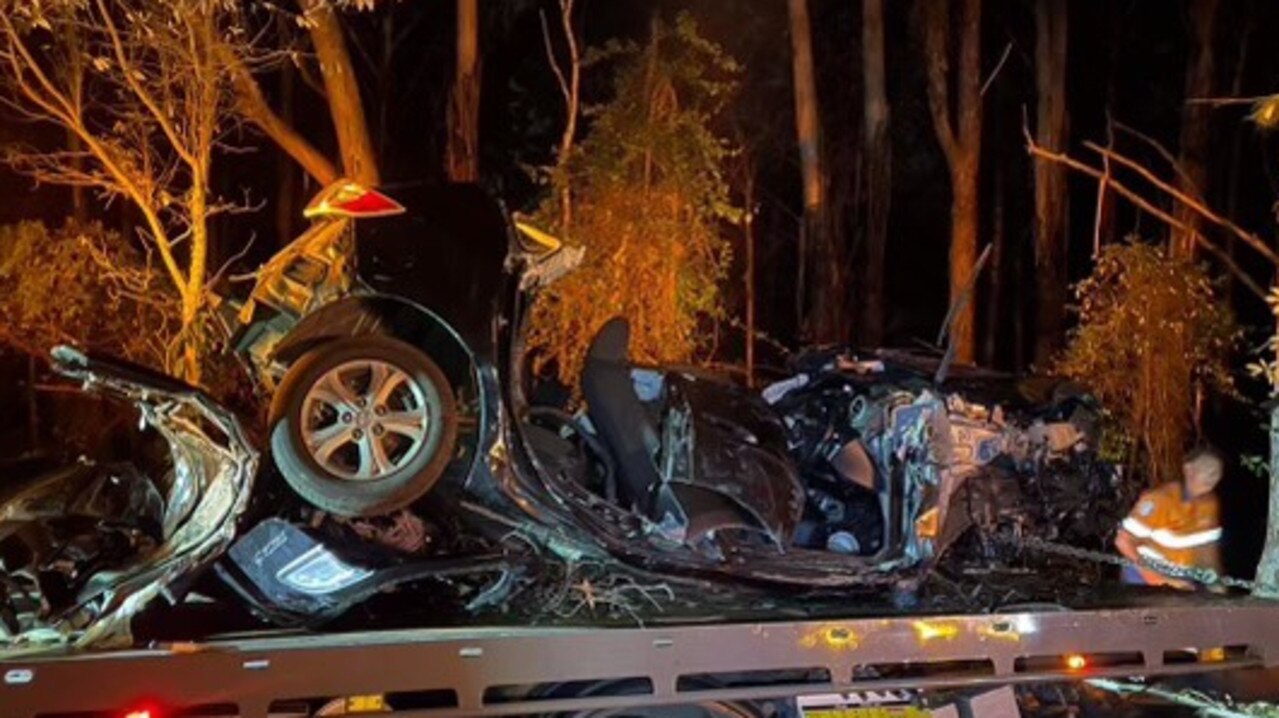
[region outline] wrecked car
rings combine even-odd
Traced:
[[[764,397],[783,417],[791,435],[791,453],[808,479],[809,507],[799,542],[834,549],[859,546],[912,565],[936,560],[972,527],[981,539],[988,540],[1030,535],[1042,540],[1103,547],[1129,501],[1121,469],[1101,452],[1109,428],[1100,405],[1076,382],[1048,377],[1020,377],[973,367],[945,367],[945,359],[917,352],[879,350],[861,359],[850,352],[811,352],[796,359],[796,375],[765,388]]]
[[[258,456],[233,415],[194,389],[134,367],[60,350],[54,365],[87,388],[132,402],[170,447],[170,469],[153,475],[129,465],[84,463],[7,488],[0,538],[4,575],[0,630],[9,642],[55,637],[87,643],[125,634],[129,620],[157,595],[173,599],[208,565],[257,616],[279,625],[319,625],[394,587],[433,581],[465,593],[468,612],[499,608],[560,566],[587,565],[759,591],[778,587],[846,595],[855,588],[908,594],[965,537],[983,561],[1001,561],[1010,535],[1073,542],[1104,542],[1123,510],[1118,469],[1100,455],[1102,413],[1084,391],[1070,383],[1020,379],[967,367],[938,371],[945,359],[904,352],[818,351],[796,357],[792,376],[757,393],[717,376],[685,368],[639,366],[628,359],[629,325],[619,317],[602,326],[589,346],[578,386],[583,404],[536,402],[523,347],[522,318],[537,289],[573,269],[581,252],[510,216],[482,190],[471,186],[415,187],[379,193],[343,181],[323,191],[307,209],[312,227],[262,267],[248,296],[219,304],[235,349],[271,397],[267,472],[255,478]],[[262,493],[278,477],[292,498]]]
[[[1085,522],[1089,497],[1116,487],[1118,474],[1097,452],[1096,408],[1079,392],[1033,396],[1011,379],[959,368],[940,384],[908,354],[862,360],[828,355],[760,396],[720,378],[685,370],[633,366],[628,357],[629,327],[621,318],[604,324],[590,346],[579,384],[586,406],[533,405],[522,343],[523,311],[538,288],[571,268],[580,254],[532,227],[514,225],[503,208],[475,186],[406,187],[378,192],[343,181],[325,190],[307,209],[312,227],[262,268],[248,300],[224,304],[236,349],[271,393],[270,454],[281,477],[318,514],[368,529],[366,520],[442,503],[465,530],[486,538],[470,565],[495,577],[482,597],[513,590],[529,569],[528,546],[543,560],[610,562],[651,572],[812,589],[913,585],[973,525],[987,532],[1036,532],[1059,538]],[[249,530],[229,555],[224,575],[263,615],[294,622],[333,616],[365,597],[415,578],[466,573],[466,553],[381,545],[371,556],[366,542],[271,517]]]
[[[234,538],[238,520],[249,500],[259,457],[235,416],[199,391],[170,378],[121,362],[93,359],[66,347],[53,353],[54,369],[80,382],[86,391],[135,406],[142,426],[155,431],[167,448],[167,463],[151,474],[132,463],[98,463],[88,460],[6,476],[0,495],[0,648],[11,650],[61,643],[87,644],[115,640],[127,642],[130,619],[158,595],[174,599],[202,570],[221,557]]]

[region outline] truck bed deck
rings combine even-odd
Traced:
[[[234,635],[129,650],[46,654],[0,660],[0,713],[7,718],[43,718],[117,716],[142,703],[172,707],[164,716],[196,715],[253,718],[300,714],[295,707],[341,696],[385,694],[397,716],[505,715],[648,705],[790,697],[803,694],[1012,683],[1111,675],[1150,676],[1213,671],[1279,664],[1279,603],[1201,595],[1136,594],[1108,605],[1075,609],[1030,605],[1000,613],[908,615],[893,611],[853,618],[722,621],[706,624],[635,627],[477,627]]]

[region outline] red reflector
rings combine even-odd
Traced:
[[[385,196],[373,191],[368,191],[350,200],[334,202],[333,206],[345,213],[354,216],[377,216],[397,213],[403,210],[401,206]]]
[[[399,214],[404,211],[403,206],[386,196],[352,182],[339,181],[321,191],[317,196],[304,210],[303,215],[308,218],[338,216],[358,218],[365,217],[375,217]]]

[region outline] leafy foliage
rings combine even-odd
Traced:
[[[551,177],[555,191],[539,212],[539,220],[585,248],[587,257],[579,269],[544,292],[533,307],[530,341],[539,368],[554,364],[565,383],[574,384],[586,349],[596,330],[611,317],[623,315],[632,322],[632,357],[644,362],[683,362],[696,359],[708,346],[702,321],[722,315],[719,287],[730,261],[729,246],[720,233],[721,222],[737,220],[739,212],[731,203],[722,167],[733,149],[713,128],[713,119],[733,90],[738,65],[717,46],[702,37],[690,17],[681,14],[673,27],[656,24],[650,42],[642,49],[616,43],[588,55],[587,64],[616,63],[615,97],[595,111],[590,133]],[[572,199],[571,226],[567,226],[559,200],[566,188]]]
[[[1279,334],[1271,334],[1258,351],[1260,357],[1246,367],[1248,372],[1251,377],[1264,379],[1270,387],[1272,394],[1279,393]],[[1279,323],[1279,286],[1271,288],[1266,298],[1267,303],[1273,315]]]
[[[103,355],[122,358],[143,365],[161,367],[174,362],[174,339],[182,333],[180,299],[143,245],[96,223],[71,221],[53,229],[40,222],[29,221],[0,227],[0,317],[0,343],[42,359],[57,344],[69,344]],[[43,416],[50,436],[64,449],[97,455],[115,441],[131,442],[133,412],[122,412],[119,405],[92,401],[80,396],[54,395],[42,397],[40,403],[67,402]],[[246,417],[260,417],[262,409],[245,373],[231,354],[212,352],[204,365],[202,387]],[[200,326],[198,331],[214,337],[213,326]]]
[[[158,270],[152,268],[146,256],[121,236],[95,223],[68,223],[52,230],[38,221],[0,226],[0,311],[7,319],[0,328],[0,340],[42,357],[56,344],[67,343],[145,363],[163,365],[166,338],[177,333],[178,301]]]
[[[1162,248],[1139,242],[1107,247],[1099,258],[1092,275],[1077,287],[1081,322],[1056,370],[1088,384],[1135,441],[1139,456],[1152,484],[1176,475],[1194,417],[1196,395],[1201,389],[1233,390],[1228,357],[1241,336],[1229,307],[1220,301],[1205,268],[1188,259],[1171,256]]]
[[[234,4],[221,0],[44,0],[38,3],[0,2],[0,94],[9,111],[21,118],[63,129],[45,137],[67,139],[34,146],[11,145],[4,148],[4,160],[13,168],[43,183],[85,188],[104,204],[120,199],[137,211],[136,229],[179,303],[180,332],[171,336],[164,368],[197,383],[210,339],[202,330],[205,323],[211,220],[221,214],[247,211],[252,207],[242,200],[222,198],[212,182],[213,159],[228,150],[238,130],[226,48],[247,45]]]

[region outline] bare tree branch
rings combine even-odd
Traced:
[[[123,155],[108,142],[90,132],[85,126],[81,116],[72,112],[74,106],[54,84],[31,53],[8,16],[0,14],[7,45],[6,55],[11,65],[11,78],[23,96],[35,106],[48,113],[47,120],[63,126],[79,137],[89,151],[119,186],[119,190],[131,199],[142,213],[172,280],[180,289],[186,286],[186,278],[171,250],[169,240],[163,224],[155,210],[142,181],[117,159]],[[39,90],[26,81],[28,74],[36,78]]]
[[[1197,196],[1202,200],[1202,195],[1176,156],[1171,153],[1164,145],[1148,135],[1136,129],[1121,122],[1114,122],[1114,127],[1154,149],[1170,166],[1187,187],[1195,190]],[[1113,150],[1113,143],[1107,147]]]
[[[1163,180],[1136,162],[1112,150],[1107,149],[1092,142],[1085,142],[1085,147],[1120,164],[1133,170],[1157,188],[1174,198],[1206,220],[1229,231],[1273,264],[1279,267],[1279,254],[1269,247],[1267,243],[1256,235],[1247,231],[1213,211],[1206,204]]]
[[[220,47],[220,56],[230,69],[232,79],[241,113],[264,133],[320,184],[326,185],[336,181],[341,176],[334,164],[299,133],[275,113],[268,104],[257,81],[244,64],[229,48]]]
[[[940,13],[942,17],[934,18],[926,17],[923,21],[923,33],[925,49],[927,56],[927,100],[939,143],[949,163],[954,164],[958,150],[958,141],[954,124],[951,119],[949,82],[950,54],[950,24],[949,19],[950,3],[924,3],[922,13]]]
[[[548,61],[555,75],[565,101],[565,125],[557,153],[557,166],[562,172],[567,165],[576,136],[580,102],[581,57],[578,42],[573,25],[573,16],[576,0],[558,0],[561,16],[561,26],[568,50],[568,71],[567,75],[556,58],[545,12],[540,14],[544,42]],[[561,226],[566,232],[572,224],[572,194],[566,181],[561,191]]]
[[[557,81],[558,86],[566,103],[571,102],[571,95],[568,82],[555,56],[546,13],[543,9],[539,13],[545,49],[548,61]]]
[[[1186,99],[1186,104],[1191,105],[1207,105],[1211,107],[1219,107],[1237,105],[1250,105],[1267,100],[1272,99],[1275,95],[1261,95],[1263,96],[1245,97],[1194,97]]]
[[[1004,51],[1001,57],[982,85],[980,93],[984,97],[999,75],[1010,56],[1014,44],[1010,41],[1006,46]]]
[[[1136,206],[1173,229],[1187,231],[1196,243],[1215,257],[1247,288],[1260,299],[1265,300],[1268,293],[1225,252],[1211,243],[1201,234],[1175,219],[1172,215],[1158,207],[1127,186],[1111,177],[1105,172],[1072,158],[1064,152],[1053,152],[1038,146],[1027,131],[1026,136],[1028,152],[1034,157],[1042,161],[1055,162],[1100,181],[1104,180],[1113,191],[1129,200]]]
[[[184,140],[174,127],[171,120],[158,106],[155,100],[137,79],[142,72],[134,67],[125,53],[124,45],[107,6],[103,0],[97,0],[96,5],[100,14],[102,25],[108,35],[116,60],[120,64],[119,73],[138,100],[152,115],[155,121],[167,137],[173,149],[188,165],[195,166],[197,161]]]

